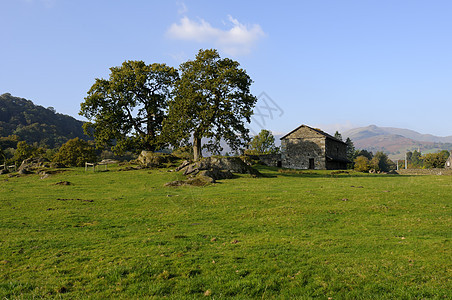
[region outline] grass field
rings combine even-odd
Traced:
[[[331,175],[330,171],[280,173],[276,169],[259,167],[265,178],[252,178],[246,175],[203,187],[163,187],[164,182],[180,179],[181,175],[165,170],[136,170],[119,172],[117,166],[106,172],[86,172],[82,169],[73,169],[42,179],[37,175],[10,178],[5,175],[0,175],[0,299],[54,298],[73,299],[120,298],[124,299],[153,298],[193,299],[200,298],[227,299],[231,298],[290,299],[296,298],[347,299],[429,298],[438,299],[452,298],[452,248],[452,176],[418,176],[372,175],[356,173]],[[71,185],[56,184],[67,180]]]

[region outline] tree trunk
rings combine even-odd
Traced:
[[[198,137],[194,137],[193,140],[193,149],[194,161],[197,161],[202,158],[202,151],[201,138]]]

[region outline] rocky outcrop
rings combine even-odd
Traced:
[[[201,186],[216,182],[217,180],[233,178],[233,173],[248,174],[254,177],[260,177],[262,174],[248,165],[239,158],[237,157],[208,157],[194,163],[189,163],[188,161],[184,161],[176,170],[181,172],[185,175],[189,177],[187,180],[181,181],[175,181],[165,184],[165,186],[177,186],[190,185]]]
[[[161,153],[157,153],[150,151],[142,151],[137,159],[137,162],[141,165],[145,167],[150,167],[154,168],[167,167],[174,163],[178,158],[172,155],[168,154]]]
[[[244,162],[238,157],[209,157],[201,160],[195,163],[189,164],[179,170],[184,171],[184,175],[194,175],[198,174],[201,170],[209,170],[214,174],[219,172],[217,171],[227,171],[230,173],[249,174],[253,176],[258,177],[262,176],[262,174],[248,165]]]

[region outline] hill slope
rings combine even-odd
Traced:
[[[440,137],[428,134],[421,134],[412,130],[388,127],[379,127],[371,124],[370,126],[352,129],[343,133],[344,138],[349,137],[354,143],[355,147],[372,151],[384,151],[396,157],[399,155],[403,155],[405,151],[419,149],[424,152],[434,152],[438,150],[450,150],[452,147],[452,136],[444,137]]]
[[[57,113],[53,108],[45,108],[39,105],[35,105],[32,101],[16,97],[8,93],[0,95],[0,137],[5,137],[11,135],[17,135],[19,139],[31,144],[36,142],[41,145],[45,145],[51,148],[58,147],[70,139],[77,137],[87,139],[83,132],[82,126],[83,122],[69,116]]]

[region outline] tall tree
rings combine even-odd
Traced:
[[[236,151],[249,142],[248,130],[245,126],[245,121],[249,122],[257,98],[250,93],[250,86],[252,81],[245,71],[239,67],[239,63],[227,58],[221,59],[217,51],[210,48],[210,50],[199,50],[195,60],[183,63],[180,67],[181,78],[175,84],[175,98],[169,102],[169,111],[168,118],[165,122],[165,135],[175,145],[188,142],[190,135],[194,138],[192,143],[195,161],[202,157],[202,148],[201,139],[206,137],[208,141],[205,146],[209,151],[216,152],[221,151],[220,140],[226,141],[232,150]]]
[[[119,67],[112,67],[109,79],[96,79],[87,96],[81,106],[81,110],[79,114],[91,121],[84,124],[84,129],[86,133],[94,136],[98,148],[115,145],[112,148],[117,154],[129,149],[137,149],[155,150],[161,146],[162,142],[159,138],[167,107],[167,102],[174,83],[178,78],[177,70],[164,64],[156,64],[147,65],[142,61],[126,61]]]
[[[262,129],[259,134],[253,137],[249,145],[249,149],[245,151],[248,154],[258,155],[263,154],[271,154],[278,153],[279,149],[279,148],[275,146],[275,140],[273,134],[268,130]]]

